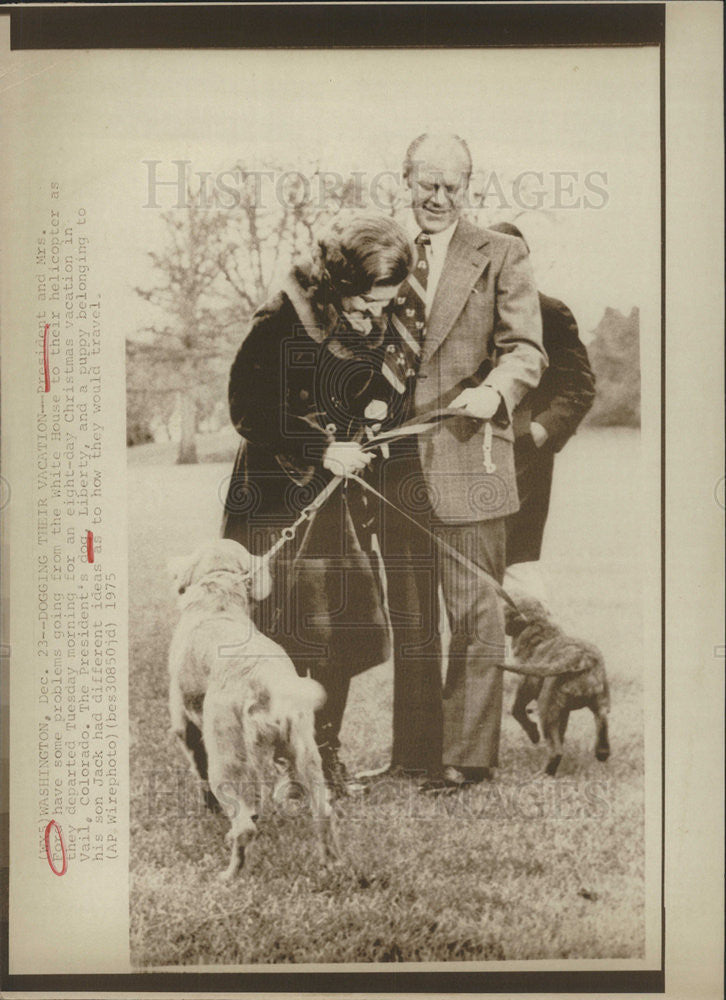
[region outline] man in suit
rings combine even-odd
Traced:
[[[538,386],[527,394],[516,409],[513,420],[515,439],[514,453],[520,509],[506,520],[506,564],[505,587],[534,597],[546,604],[546,592],[539,567],[544,530],[549,508],[555,454],[561,451],[593,404],[595,393],[595,377],[590,366],[586,348],[579,338],[577,322],[565,303],[539,292],[544,346],[549,358],[549,365]],[[523,239],[520,230],[511,223],[503,222],[490,227],[494,231]]]
[[[459,137],[423,135],[411,142],[404,165],[404,176],[410,189],[417,262],[398,299],[394,322],[418,360],[413,408],[416,415],[441,406],[467,411],[476,421],[463,416],[449,418],[419,441],[421,469],[430,504],[429,528],[447,544],[483,567],[499,583],[505,571],[505,519],[518,508],[513,452],[512,412],[526,393],[537,385],[546,365],[537,292],[526,248],[520,239],[483,230],[462,218],[472,166],[468,145]],[[443,694],[443,754],[441,772],[421,787],[426,792],[459,787],[489,777],[497,765],[502,702],[502,673],[492,665],[501,662],[504,648],[503,618],[496,591],[453,558],[439,552],[440,575],[451,631],[447,676]],[[431,690],[432,672],[440,670],[439,664],[417,659],[413,651],[405,664],[394,668],[394,748],[405,741],[404,727],[417,725],[416,717],[406,716],[407,690]],[[439,581],[430,578],[432,596]]]

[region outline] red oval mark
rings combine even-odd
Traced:
[[[50,324],[45,324],[43,339],[43,355],[45,384],[45,392],[50,392],[50,378],[48,352],[48,333]]]
[[[94,562],[93,531],[88,530],[87,533],[86,543],[87,553],[87,560],[89,564]]]
[[[48,824],[45,830],[45,847],[47,859],[50,867],[54,874],[58,876],[64,875],[67,870],[67,861],[65,847],[61,829],[55,820],[51,820]],[[62,863],[62,867],[59,871],[55,866],[51,854],[50,841],[52,829],[55,829],[57,838],[61,849]]]

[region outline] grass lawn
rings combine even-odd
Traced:
[[[205,812],[181,752],[168,730],[166,655],[176,613],[165,561],[218,534],[231,461],[173,466],[173,447],[149,445],[129,451],[130,559],[131,869],[131,951],[135,967],[210,964],[443,961],[642,957],[644,951],[643,732],[638,432],[621,429],[584,429],[556,459],[554,492],[543,557],[554,611],[566,628],[597,643],[604,652],[611,683],[611,761],[599,764],[593,756],[594,728],[589,711],[574,712],[567,732],[566,753],[556,780],[543,776],[546,748],[532,746],[507,712],[503,725],[499,779],[455,799],[427,801],[407,782],[384,783],[367,798],[338,805],[338,826],[346,863],[340,870],[320,870],[309,817],[267,814],[242,876],[229,888],[215,878],[227,863],[225,818]],[[390,747],[391,667],[385,664],[355,679],[343,731],[344,759],[352,770],[386,764]],[[202,453],[219,458],[230,445],[228,434]],[[507,674],[504,706],[509,710],[516,681]]]

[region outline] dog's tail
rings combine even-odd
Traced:
[[[276,685],[273,696],[274,702],[273,709],[276,714],[289,717],[293,714],[315,712],[324,704],[326,697],[324,689],[317,681],[307,677],[291,676],[285,680],[284,685]]]
[[[582,673],[592,669],[593,664],[583,657],[578,663],[554,663],[550,661],[531,662],[526,664],[514,663],[496,663],[492,665],[498,669],[519,675],[543,678],[553,676],[573,675]]]

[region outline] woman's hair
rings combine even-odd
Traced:
[[[398,285],[407,277],[414,259],[414,251],[410,239],[400,224],[390,217],[374,214],[351,213],[346,211],[338,214],[318,238],[313,251],[313,282],[335,299],[367,293],[374,285]]]

